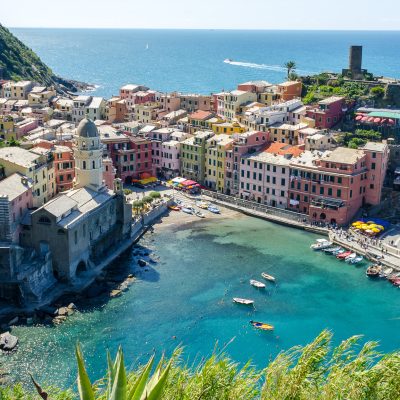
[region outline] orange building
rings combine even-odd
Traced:
[[[302,88],[302,83],[298,81],[288,81],[282,83],[278,85],[278,93],[280,96],[281,100],[286,101],[291,100],[297,98],[301,98]]]

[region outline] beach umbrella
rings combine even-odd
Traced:
[[[381,230],[385,230],[384,226],[380,225],[376,225],[376,229],[377,228]]]
[[[356,116],[355,120],[358,121],[359,121],[364,117],[361,115],[357,115],[359,116]]]
[[[395,123],[396,122],[392,119],[388,119],[388,123],[391,125],[394,125]]]
[[[374,121],[374,123],[378,123],[382,120],[379,118],[375,118]]]

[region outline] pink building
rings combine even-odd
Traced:
[[[28,118],[15,123],[14,130],[15,128],[16,140],[22,139],[21,138],[29,133],[29,132],[38,127],[38,120],[33,118]]]
[[[109,158],[105,158],[101,161],[103,161],[103,179],[107,187],[112,190],[114,186],[114,180],[116,176],[116,170],[113,165],[112,160]]]
[[[24,176],[18,173],[15,173],[0,182],[0,241],[19,243],[20,225],[21,221],[28,209],[33,207],[32,183]]]
[[[349,223],[361,207],[367,204],[379,204],[383,183],[383,179],[387,166],[387,146],[383,145],[379,152],[367,143],[367,149],[352,149],[340,147],[332,151],[320,152],[305,151],[301,156],[291,161],[290,168],[290,182],[288,206],[291,210],[307,214],[312,221],[320,222],[335,223],[339,225],[345,225]],[[383,160],[380,164],[372,162],[379,159]],[[374,152],[375,158],[371,159]]]
[[[162,129],[157,129],[150,132],[147,136],[151,141],[152,148],[151,152],[152,156],[152,162],[153,172],[152,172],[154,176],[163,176],[162,167],[162,143],[170,140],[171,135],[176,131],[172,128],[160,128]]]
[[[179,175],[180,167],[180,142],[175,140],[171,140],[161,143],[161,167],[162,173],[168,180]]]
[[[55,171],[56,187],[57,193],[65,191],[70,189],[73,187],[73,183],[75,176],[75,161],[72,148],[67,146],[63,146],[56,145],[54,148],[54,165]]]
[[[311,118],[315,120],[315,127],[321,129],[328,129],[334,126],[339,123],[342,119],[347,109],[344,97],[335,97],[333,96],[318,102],[318,108],[311,108],[307,110],[307,117]]]
[[[250,131],[244,133],[231,135],[234,140],[234,142],[231,149],[226,151],[225,158],[225,170],[224,193],[231,195],[235,195],[239,194],[240,169],[241,159],[246,153],[259,151],[265,148],[269,141],[269,134],[266,132]]]

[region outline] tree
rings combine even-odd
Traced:
[[[142,199],[143,203],[148,204],[152,203],[154,199],[150,196],[146,196]]]
[[[371,88],[370,93],[373,97],[379,99],[383,98],[385,94],[385,90],[384,88],[380,86],[376,86],[376,87]]]
[[[141,209],[143,209],[144,205],[143,201],[139,200],[138,201],[134,201],[132,204],[132,207],[134,211],[135,209],[135,214],[138,214]]]
[[[153,199],[157,199],[161,198],[161,194],[158,192],[154,191],[150,193],[149,196],[153,198]]]
[[[296,70],[296,65],[295,61],[289,61],[285,63],[284,66],[287,70],[287,74],[288,80],[292,71]]]

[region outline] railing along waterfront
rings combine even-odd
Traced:
[[[270,206],[252,201],[242,199],[232,196],[224,194],[206,190],[202,190],[202,194],[217,200],[250,210],[252,210],[275,216],[283,219],[297,222],[306,225],[311,225],[309,218],[307,215],[283,209],[276,207]]]

